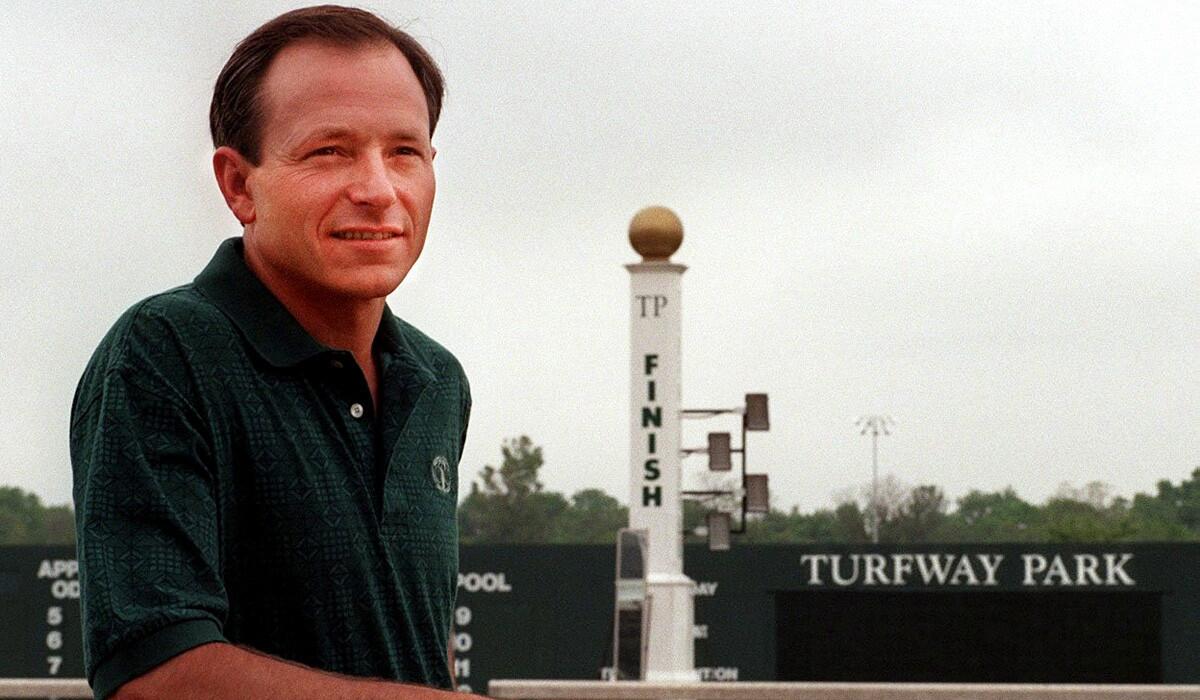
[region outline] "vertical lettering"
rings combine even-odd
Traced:
[[[645,375],[651,375],[653,370],[657,367],[658,355],[656,354],[647,354],[644,358]]]
[[[652,410],[647,407],[643,407],[642,412],[642,427],[644,428],[652,426],[662,427],[662,409],[660,405]]]
[[[656,434],[652,433],[648,433],[648,454],[656,454]]]
[[[656,392],[656,382],[652,380],[648,382],[647,392],[648,390],[648,398],[647,400],[652,402],[656,400],[655,396]]]
[[[651,505],[658,506],[662,506],[662,490],[661,486],[643,486],[642,506],[647,507]]]
[[[658,467],[658,459],[648,459],[644,464],[644,477],[648,480],[657,480],[660,476],[660,471]]]

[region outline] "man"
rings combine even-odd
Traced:
[[[471,403],[462,368],[448,351],[391,314],[384,302],[420,256],[435,193],[432,138],[444,88],[438,66],[412,38],[365,11],[326,6],[289,12],[261,27],[239,44],[217,80],[211,112],[216,182],[245,235],[225,242],[193,283],[144,300],[129,310],[106,336],[81,379],[72,412],[71,436],[85,640],[85,664],[97,698],[437,698],[453,685],[448,657],[457,572],[456,475]]]

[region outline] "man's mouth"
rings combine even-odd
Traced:
[[[374,241],[385,240],[397,237],[401,235],[399,232],[391,231],[374,231],[352,230],[345,230],[332,232],[333,237],[340,240],[365,240]]]

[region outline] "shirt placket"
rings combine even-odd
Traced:
[[[364,375],[350,353],[343,351],[332,352],[327,362],[334,389],[336,408],[345,425],[359,480],[368,493],[377,521],[381,512],[380,478],[376,458],[376,426],[378,419]]]

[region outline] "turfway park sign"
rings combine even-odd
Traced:
[[[1043,683],[1200,683],[1200,543],[856,545],[738,545],[726,552],[710,552],[703,545],[688,546],[684,560],[695,612],[691,633],[696,671],[703,680],[909,682],[929,681]],[[461,689],[483,690],[492,678],[599,679],[611,668],[614,549],[611,545],[463,545],[454,618],[455,674]],[[0,547],[0,677],[65,678],[83,675],[78,572],[72,547]]]
[[[807,586],[914,586],[923,587],[1000,586],[1002,569],[1006,574],[1015,567],[1022,587],[1074,587],[1081,586],[1130,587],[1138,585],[1127,569],[1135,555],[1129,552],[1075,553],[1071,554],[1022,553],[1015,557],[1001,553],[871,552],[867,553],[817,553],[800,555],[800,564]]]

